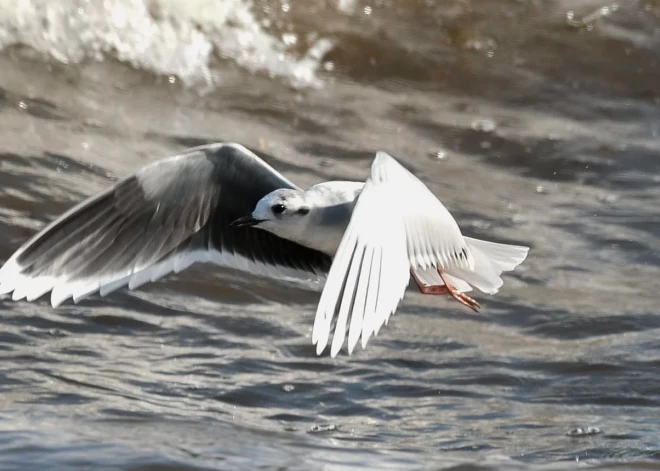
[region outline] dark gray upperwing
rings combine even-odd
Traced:
[[[18,249],[0,270],[0,294],[13,293],[11,298],[33,300],[52,290],[51,305],[56,306],[71,296],[76,301],[99,290],[102,296],[126,284],[132,289],[172,272],[178,272],[199,261],[208,261],[266,275],[314,279],[322,278],[329,268],[332,259],[326,255],[256,228],[230,228],[229,223],[252,212],[259,199],[278,188],[297,188],[293,184],[244,147],[237,144],[215,144],[193,148],[176,156],[158,161],[121,180],[108,190],[83,202],[59,218]]]

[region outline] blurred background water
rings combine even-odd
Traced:
[[[327,179],[365,179],[375,150],[386,150],[405,162],[453,212],[467,235],[532,246],[530,256],[495,297],[479,295],[483,313],[475,316],[445,297],[423,296],[411,289],[397,314],[366,350],[332,359],[314,355],[310,334],[317,294],[225,270],[197,268],[134,292],[121,292],[53,310],[45,299],[32,304],[0,300],[0,469],[236,470],[383,469],[660,469],[660,294],[660,2],[656,0],[311,0],[0,0],[0,261],[56,215],[147,163],[193,145],[225,140],[242,142],[303,187]]]

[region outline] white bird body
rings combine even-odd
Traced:
[[[301,204],[305,204],[311,209],[304,219],[290,220],[285,224],[281,224],[267,229],[283,238],[294,241],[302,245],[322,252],[330,256],[334,256],[351,217],[356,202],[364,186],[364,182],[338,181],[330,181],[317,184],[306,190],[288,190],[289,195],[295,193],[301,200]]]
[[[133,289],[173,272],[178,272],[197,262],[210,262],[272,277],[313,280],[323,287],[315,318],[312,339],[320,355],[330,341],[332,322],[336,319],[330,354],[335,357],[348,337],[349,354],[361,339],[362,348],[396,310],[412,276],[422,292],[432,294],[449,293],[462,303],[475,309],[479,304],[463,293],[475,288],[494,295],[503,284],[500,273],[512,270],[527,257],[528,247],[488,242],[465,237],[451,214],[421,181],[385,152],[377,152],[367,182],[324,182],[302,191],[249,150],[237,144],[216,144],[194,148],[180,155],[159,161],[120,181],[109,190],[76,206],[19,248],[0,269],[0,295],[12,293],[12,299],[32,301],[51,290],[51,304],[55,307],[71,296],[75,303],[98,290],[102,296],[125,285]]]

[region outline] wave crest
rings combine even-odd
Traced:
[[[109,55],[133,66],[163,75],[175,75],[187,86],[214,86],[222,82],[221,72],[211,66],[215,58],[229,58],[251,72],[263,72],[286,79],[295,87],[318,87],[321,83],[317,73],[322,58],[333,45],[328,39],[320,39],[301,57],[296,57],[288,51],[285,43],[265,30],[254,15],[251,4],[245,0],[93,0],[0,0],[0,48],[23,44],[65,63],[79,63],[87,59],[100,60]]]

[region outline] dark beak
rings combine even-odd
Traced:
[[[255,219],[250,215],[243,217],[239,218],[230,223],[230,227],[236,228],[239,227],[247,227],[254,226],[264,221],[263,220]]]

